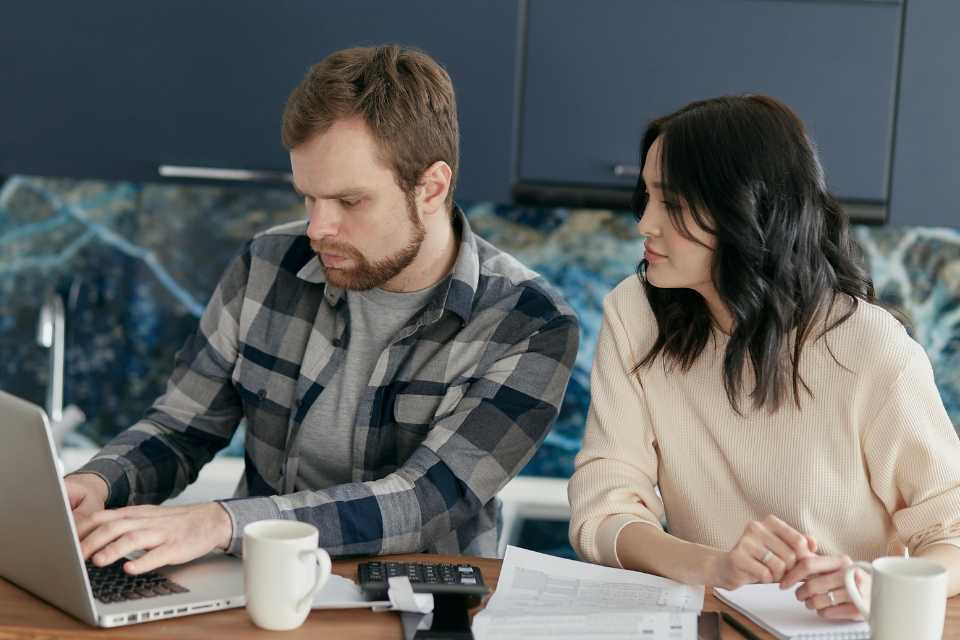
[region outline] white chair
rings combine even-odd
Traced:
[[[514,545],[518,542],[524,520],[531,519],[535,520],[568,521],[570,517],[570,510],[567,495],[567,479],[563,478],[528,476],[517,476],[504,487],[498,495],[503,503],[502,510],[503,526],[499,540],[498,557],[503,558],[507,545]]]

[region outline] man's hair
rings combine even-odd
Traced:
[[[381,158],[394,172],[398,185],[405,194],[412,194],[424,171],[436,161],[445,161],[450,167],[452,176],[446,204],[451,207],[458,169],[459,133],[455,94],[450,77],[440,64],[421,51],[390,44],[382,46],[345,49],[334,52],[312,67],[289,97],[283,113],[282,126],[282,143],[289,151],[327,130],[339,119],[358,117],[364,121],[379,147]]]

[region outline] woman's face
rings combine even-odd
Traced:
[[[646,281],[659,288],[687,288],[696,290],[709,300],[715,297],[711,274],[711,270],[716,240],[715,236],[695,223],[687,204],[677,195],[663,189],[661,166],[661,138],[657,138],[647,153],[642,176],[646,188],[647,200],[638,224],[638,230],[645,237]],[[682,210],[682,218],[691,237],[687,237],[671,221],[668,210]]]

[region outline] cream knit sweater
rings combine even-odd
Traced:
[[[800,373],[815,397],[803,396],[800,411],[790,399],[776,414],[753,409],[748,397],[741,401],[742,418],[731,409],[722,381],[722,360],[728,337],[719,333],[689,371],[666,370],[662,356],[636,376],[629,373],[653,343],[658,329],[640,281],[632,275],[607,296],[592,374],[592,399],[583,443],[569,487],[571,509],[570,540],[581,558],[617,567],[616,539],[625,524],[640,522],[659,527],[664,514],[673,536],[728,551],[738,541],[748,521],[774,514],[818,542],[821,552],[868,560],[883,555],[897,538],[913,552],[943,541],[960,547],[960,443],[942,404],[926,354],[891,315],[879,307],[863,303],[845,323],[803,348]],[[752,390],[752,373],[747,372],[744,388]],[[838,366],[827,349],[827,344],[845,368]]]

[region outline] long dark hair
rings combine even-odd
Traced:
[[[661,139],[661,168],[663,188],[685,201],[693,222],[716,237],[712,268],[712,282],[733,317],[733,328],[724,357],[724,386],[732,407],[739,413],[743,373],[748,358],[754,374],[754,385],[750,395],[754,408],[780,409],[790,390],[799,409],[802,388],[813,396],[799,374],[800,353],[818,318],[830,316],[838,300],[852,302],[820,335],[838,326],[853,314],[859,301],[875,302],[875,293],[858,248],[850,237],[846,214],[827,190],[822,165],[801,121],[786,105],[768,96],[750,95],[697,101],[651,123],[644,134],[640,157],[641,167],[654,140]],[[706,346],[715,328],[703,296],[690,289],[659,289],[644,279],[644,287],[658,325],[658,339],[636,367],[635,372],[654,361],[661,353],[687,371]],[[642,176],[634,190],[633,207],[638,216],[644,211],[647,196]],[[681,210],[667,210],[671,221],[681,234],[692,239]],[[642,277],[647,264],[641,260],[637,273]]]

